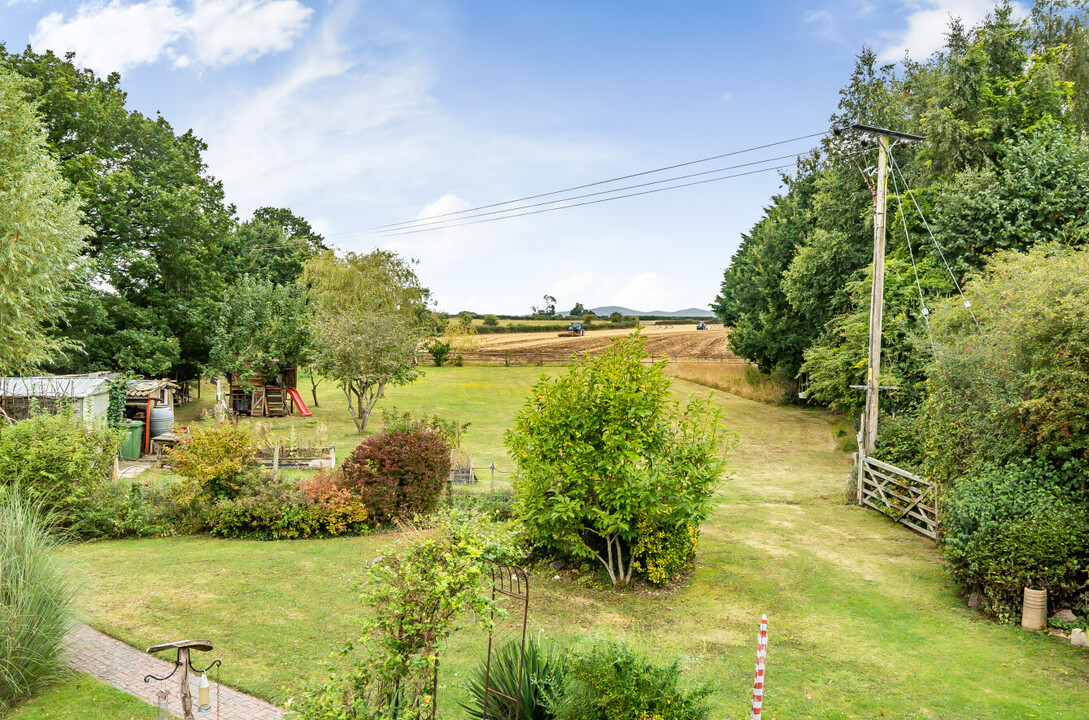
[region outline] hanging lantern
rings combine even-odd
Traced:
[[[162,689],[157,692],[157,720],[170,720],[169,705],[170,692]]]

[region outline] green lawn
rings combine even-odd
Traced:
[[[513,468],[503,449],[502,435],[523,403],[529,388],[542,374],[554,375],[558,368],[520,367],[425,367],[423,377],[411,385],[386,388],[385,397],[378,401],[367,432],[382,429],[382,408],[436,415],[472,424],[463,439],[463,450],[473,455],[477,466],[486,468],[493,461],[500,470]],[[313,436],[322,425],[331,444],[335,447],[338,460],[342,460],[362,440],[349,414],[344,395],[333,381],[323,381],[318,388],[319,407],[310,407],[313,416],[306,418],[296,415],[280,418],[242,418],[242,425],[265,424],[274,434],[287,435],[292,429],[301,436]],[[214,386],[203,384],[202,399],[179,409],[175,420],[181,425],[199,424],[202,413],[212,408],[215,394]],[[300,376],[298,389],[306,405],[313,406],[309,377]],[[496,482],[509,476],[499,473]]]
[[[704,526],[694,575],[673,590],[617,593],[577,576],[538,572],[532,578],[530,629],[568,640],[588,635],[619,637],[665,661],[680,656],[690,676],[714,686],[715,718],[743,717],[748,707],[759,614],[770,617],[765,710],[767,718],[1089,718],[1089,654],[1047,637],[981,620],[957,598],[934,545],[874,513],[840,503],[850,460],[835,448],[828,416],[816,411],[769,406],[722,394],[715,396],[741,439],[731,456],[732,477],[722,486],[714,514]],[[362,609],[353,590],[366,562],[388,549],[395,535],[269,543],[191,538],[104,542],[75,546],[66,554],[84,579],[82,614],[93,626],[139,647],[183,637],[206,637],[215,642],[225,682],[280,702],[310,677],[323,675],[344,641],[357,638]],[[383,403],[455,416],[474,422],[465,443],[484,461],[503,460],[501,436],[540,368],[443,368],[408,387],[392,389]],[[485,639],[475,629],[457,633],[442,666],[442,706],[453,716],[461,676],[483,653]],[[677,393],[707,393],[702,387],[676,381]],[[329,412],[340,411],[327,390]]]
[[[99,682],[88,675],[79,674],[71,677],[52,687],[46,692],[22,705],[5,718],[9,720],[71,720],[75,718],[86,718],[107,720],[148,720],[153,717],[154,709],[139,699]]]

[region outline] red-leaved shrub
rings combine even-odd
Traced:
[[[450,445],[434,429],[418,426],[388,430],[368,437],[349,455],[340,470],[339,483],[341,487],[350,490],[367,508],[369,521],[379,523],[431,512],[437,507],[441,491],[450,471]]]
[[[338,535],[352,530],[367,519],[368,513],[362,500],[354,496],[348,488],[339,486],[337,482],[339,478],[335,471],[320,471],[313,477],[299,482],[299,488],[311,502],[311,511],[325,531],[332,535]]]

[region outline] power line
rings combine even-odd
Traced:
[[[407,228],[400,231],[392,232],[382,237],[391,237],[447,229],[497,221],[596,204],[632,197],[656,193],[731,179],[750,175],[793,167],[796,163],[787,164],[730,175],[671,186],[582,202],[569,205],[562,205],[520,213],[463,222],[459,222],[458,219],[449,220],[447,225],[417,229]]]
[[[383,236],[397,233],[401,230],[413,230],[427,226],[452,222],[458,222],[469,219],[515,212],[537,207],[569,202],[575,200],[621,192],[627,190],[672,182],[685,179],[720,173],[736,169],[773,162],[797,156],[797,152],[786,155],[705,171],[658,180],[589,193],[550,200],[514,208],[484,212],[447,220],[430,218],[424,218],[418,223],[406,227],[372,231],[372,235]]]
[[[445,213],[427,218],[428,220],[465,214],[530,200],[556,195],[665,171],[755,151],[824,135],[829,131],[823,131],[805,135],[699,159],[580,185],[491,204]],[[393,228],[401,226],[410,226],[420,221],[412,220],[367,228],[367,232]],[[331,237],[340,235],[355,234],[355,231],[331,235]]]

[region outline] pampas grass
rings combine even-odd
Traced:
[[[0,486],[0,714],[55,679],[63,672],[62,641],[69,628],[73,588],[70,577],[58,564],[58,540],[51,520],[36,503],[26,499],[16,486]]]

